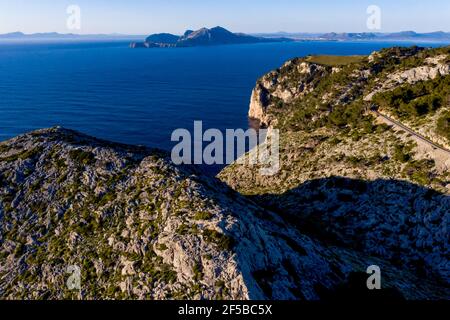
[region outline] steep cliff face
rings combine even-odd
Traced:
[[[236,190],[288,220],[301,232],[318,239],[376,257],[383,257],[395,265],[412,271],[419,276],[433,278],[447,285],[450,283],[448,226],[450,217],[450,150],[437,149],[436,145],[447,147],[450,141],[446,137],[449,133],[445,118],[449,109],[450,85],[448,73],[450,66],[450,49],[393,48],[381,51],[359,60],[348,57],[309,57],[290,61],[279,69],[268,74],[257,82],[250,108],[250,115],[280,130],[280,171],[274,176],[261,176],[257,168],[250,165],[246,155],[240,160],[248,165],[235,164],[226,167],[218,177]],[[389,116],[401,122],[419,135],[412,134],[379,115]],[[375,104],[379,113],[371,111]],[[424,142],[423,135],[431,141]]]
[[[258,81],[256,86],[252,93],[249,111],[249,118],[259,123],[262,127],[266,127],[275,125],[277,108],[284,103],[289,103],[296,99],[303,97],[315,89],[318,80],[326,75],[333,70],[328,70],[323,66],[298,59],[294,59],[286,63],[278,70],[270,73],[264,76]]]

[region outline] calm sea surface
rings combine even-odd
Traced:
[[[391,43],[300,42],[169,49],[129,49],[126,42],[107,43],[44,43],[24,44],[0,43],[0,141],[35,129],[58,125],[78,130],[91,135],[119,142],[145,145],[169,149],[172,144],[170,140],[172,131],[177,128],[193,129],[193,120],[202,120],[205,128],[247,128],[247,114],[251,91],[257,79],[269,71],[278,67],[288,59],[309,54],[338,54],[343,55],[368,54],[375,50],[396,45]],[[428,46],[437,46],[437,44],[420,44]],[[402,41],[401,45],[413,45]]]

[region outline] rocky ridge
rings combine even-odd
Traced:
[[[316,299],[330,295],[348,280],[349,273],[364,271],[368,264],[380,264],[385,272],[387,286],[399,291],[406,298],[436,298],[448,295],[445,288],[436,289],[434,281],[419,284],[420,279],[412,273],[402,271],[382,259],[372,258],[350,249],[328,246],[303,234],[276,214],[241,196],[216,179],[205,176],[191,168],[175,167],[164,152],[106,142],[60,127],[30,133],[0,144],[1,151],[0,164],[0,249],[0,294],[1,298],[54,299],[70,298],[101,299]],[[71,291],[66,286],[66,267],[79,266],[82,273],[81,292]]]

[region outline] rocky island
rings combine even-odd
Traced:
[[[258,80],[252,95],[249,115],[261,126],[280,129],[281,170],[276,176],[261,176],[257,167],[234,164],[227,167],[216,177],[210,177],[190,166],[175,166],[166,151],[112,143],[59,127],[35,131],[0,143],[0,299],[281,299],[302,300],[370,298],[377,299],[450,299],[450,284],[448,223],[450,216],[450,48],[428,49],[414,47],[386,49],[368,56],[337,57],[315,56],[294,59]],[[382,271],[382,290],[367,291],[367,266],[378,265]],[[83,278],[80,291],[69,290],[66,285],[68,266],[79,266]],[[178,43],[171,35],[159,35],[158,41]]]
[[[183,47],[206,46],[237,44],[246,44],[272,42],[283,42],[294,41],[288,38],[272,38],[256,37],[240,33],[233,33],[219,26],[210,29],[206,28],[202,28],[196,31],[188,30],[181,36],[174,35],[166,33],[158,34],[153,34],[146,38],[144,42],[132,42],[130,45],[131,48],[152,48]]]

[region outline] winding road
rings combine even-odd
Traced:
[[[438,149],[445,152],[450,156],[450,150],[438,145],[432,141],[420,134],[407,127],[401,123],[387,116],[382,114],[378,111],[375,108],[370,111],[379,117],[383,118],[386,122],[394,126],[396,126],[409,133],[417,138],[422,141],[433,147],[434,149]]]

